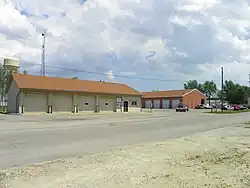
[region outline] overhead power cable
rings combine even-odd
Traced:
[[[126,78],[131,79],[144,80],[153,81],[170,82],[186,82],[187,80],[168,79],[162,79],[146,77],[140,77],[130,76],[122,75],[112,74],[112,76],[119,78]],[[98,75],[102,75],[106,76],[108,75],[107,73],[91,71],[83,70],[79,69],[75,69],[71,68],[61,67],[50,65],[45,65],[48,67],[63,70],[71,71],[73,72],[84,73]],[[38,66],[41,64],[36,63],[24,62],[24,64],[34,65],[38,65]],[[204,81],[198,80],[200,81],[198,82],[206,82]]]

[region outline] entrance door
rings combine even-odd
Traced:
[[[128,112],[128,101],[124,101],[123,106],[124,110],[122,111],[127,112]]]
[[[205,104],[205,100],[203,99],[201,99],[201,104]]]

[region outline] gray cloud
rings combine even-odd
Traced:
[[[248,55],[250,49],[249,34],[250,23],[249,19],[250,15],[248,9],[249,5],[248,1],[237,2],[229,0],[219,1],[213,5],[214,1],[188,1],[184,0],[172,1],[166,1],[146,0],[140,3],[131,0],[113,1],[94,0],[84,2],[84,6],[77,0],[73,0],[69,5],[66,0],[52,1],[44,0],[42,4],[32,0],[26,0],[22,7],[37,17],[24,17],[14,7],[19,4],[22,0],[14,0],[13,13],[11,7],[6,8],[6,5],[0,5],[0,11],[6,11],[5,15],[12,14],[15,19],[14,21],[7,17],[1,17],[0,21],[4,22],[6,26],[0,28],[0,32],[16,42],[11,44],[8,39],[0,44],[0,46],[5,46],[5,50],[0,47],[0,55],[18,54],[20,58],[26,61],[40,63],[40,33],[45,27],[50,34],[48,37],[46,59],[48,65],[65,67],[105,73],[111,71],[115,74],[123,72],[136,72],[136,76],[143,77],[157,77],[161,79],[167,78],[184,80],[193,77],[201,80],[217,78],[217,69],[222,64],[231,68],[236,66],[231,62],[236,61],[245,68],[231,74],[235,78],[239,77],[239,72],[247,73],[249,60]],[[69,75],[76,74],[84,78],[104,78],[97,75],[90,76],[82,73],[75,73],[65,70],[58,70],[58,75]],[[141,81],[145,88],[155,87],[162,88],[162,83],[149,84],[145,81]],[[168,83],[169,87],[177,88],[173,83]],[[37,15],[48,15],[46,19]],[[35,72],[40,72],[38,67]]]

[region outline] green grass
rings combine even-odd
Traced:
[[[208,112],[204,112],[207,113],[222,114],[234,114],[239,113],[250,112],[250,109],[242,110],[225,110],[222,112],[219,108],[216,113],[216,111]]]

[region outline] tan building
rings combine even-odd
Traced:
[[[113,83],[101,81],[92,81],[63,78],[18,74],[13,74],[12,78],[9,83],[8,90],[8,112],[11,113],[43,112],[47,113],[62,112],[76,113],[83,112],[100,112],[104,111],[123,112],[141,112],[141,93],[132,88],[127,85],[118,83]]]

